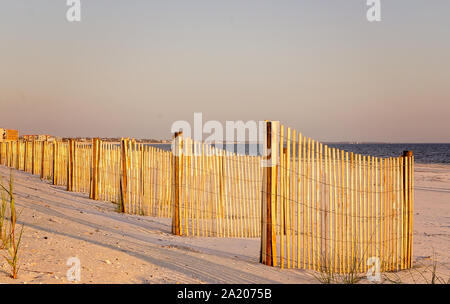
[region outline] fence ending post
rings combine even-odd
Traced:
[[[403,151],[403,187],[404,207],[406,211],[403,216],[406,223],[406,246],[405,267],[412,267],[412,250],[413,226],[413,178],[414,174],[413,169],[413,163],[414,159],[413,155],[413,151]]]
[[[264,171],[262,190],[261,219],[261,240],[260,263],[270,266],[277,266],[276,250],[275,209],[277,185],[277,163],[279,158],[277,140],[279,122],[273,121],[266,121],[266,135],[265,152],[263,161],[265,166]]]
[[[180,207],[180,197],[181,193],[180,189],[181,185],[180,181],[181,177],[183,150],[183,140],[182,131],[174,133],[172,156],[173,154],[173,163],[174,193],[173,201],[174,203],[172,221],[172,233],[175,235],[181,235]]]

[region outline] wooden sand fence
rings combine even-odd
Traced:
[[[260,164],[261,156],[240,155],[216,148],[209,144],[196,142],[189,138],[183,139],[182,133],[177,133],[175,138],[173,159],[173,183],[174,187],[173,196],[174,207],[172,229],[173,233],[177,235],[232,237],[259,237],[261,229],[261,200],[262,170]]]
[[[414,159],[411,152],[398,157],[380,158],[351,153],[328,147],[276,122],[268,122],[266,148],[272,152],[267,159],[270,165],[265,168],[263,196],[263,229],[261,247],[261,262],[270,265],[279,265],[283,268],[295,268],[310,269],[332,273],[366,272],[371,265],[366,264],[370,256],[379,258],[381,271],[392,271],[412,267],[413,207],[413,185]]]
[[[147,144],[139,143],[133,140],[123,139],[120,145],[120,149],[119,192],[123,212],[127,213],[154,216],[157,217],[172,217],[172,201],[171,190],[172,186],[171,179],[172,172],[171,167],[172,160],[170,151],[165,151],[161,149],[153,147]]]
[[[268,265],[324,271],[335,273],[364,272],[368,270],[367,259],[378,256],[382,272],[412,267],[413,187],[414,158],[410,152],[398,157],[380,158],[355,154],[328,147],[276,122],[266,124],[265,156],[240,155],[183,137],[181,133],[175,133],[171,152],[129,139],[122,139],[120,143],[104,142],[97,138],[87,142],[71,139],[67,141],[13,141],[0,143],[0,164],[37,175],[55,185],[66,186],[68,191],[88,193],[91,199],[115,202],[123,213],[172,218],[172,231],[175,235],[229,237],[261,237],[261,262]]]
[[[66,142],[55,141],[51,142],[45,141],[9,141],[0,143],[0,164],[36,175],[38,175],[43,179],[50,180],[55,185],[67,185],[68,155],[68,143]]]

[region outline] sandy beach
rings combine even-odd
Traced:
[[[68,257],[78,257],[81,262],[81,283],[319,283],[312,272],[303,270],[287,270],[258,264],[260,239],[177,237],[170,234],[170,219],[120,214],[112,203],[89,200],[86,194],[67,192],[64,187],[54,186],[28,173],[13,170],[16,203],[20,214],[18,223],[25,226],[19,257],[20,269],[18,279],[14,280],[9,277],[9,267],[5,259],[0,260],[0,282],[36,284],[45,283],[69,283],[65,275],[69,268],[66,264]],[[438,262],[438,274],[447,279],[450,275],[450,165],[430,165],[416,164],[415,171],[414,261],[415,269],[387,275],[408,283],[420,282],[424,280],[418,272],[424,273],[432,263],[434,253]],[[6,183],[10,169],[0,165],[1,178]]]

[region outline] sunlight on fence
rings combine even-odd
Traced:
[[[355,154],[329,147],[275,122],[267,122],[264,156],[239,155],[187,138],[180,133],[175,134],[172,152],[123,138],[120,143],[104,142],[98,139],[87,142],[73,140],[63,141],[12,141],[0,143],[0,164],[37,175],[55,185],[66,186],[68,191],[87,193],[91,199],[115,202],[123,213],[172,218],[172,232],[177,235],[198,236],[261,238],[261,262],[268,265],[341,273],[368,271],[367,258],[380,257],[382,271],[392,271],[412,267],[413,184],[414,158],[411,153],[391,158],[380,158]]]
[[[411,266],[412,244],[413,189],[413,156],[405,156],[384,159],[351,153],[332,148],[306,137],[292,129],[273,123],[271,139],[278,137],[274,142],[279,144],[278,150],[272,147],[272,158],[278,157],[276,166],[267,169],[265,174],[271,177],[268,186],[263,189],[265,200],[265,210],[270,205],[269,212],[265,213],[263,225],[267,228],[262,238],[263,262],[270,265],[278,264],[282,267],[310,269],[343,273],[368,271],[366,262],[369,257],[380,257],[382,271],[400,270]]]

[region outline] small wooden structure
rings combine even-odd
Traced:
[[[18,130],[0,128],[0,142],[13,141],[14,141],[18,140],[19,136],[19,134]]]

